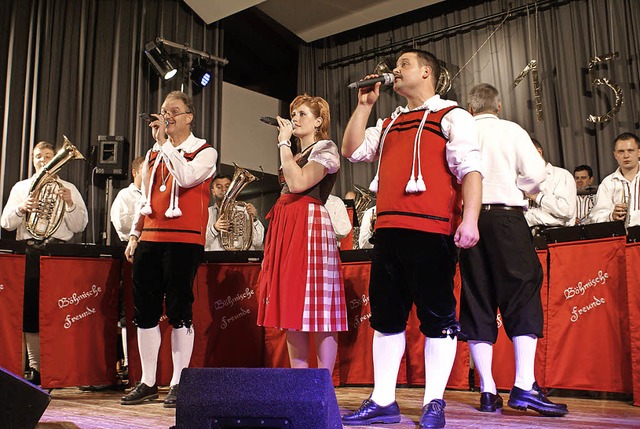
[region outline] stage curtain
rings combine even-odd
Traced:
[[[626,251],[626,262],[627,284],[632,286],[627,288],[628,296],[629,322],[631,361],[633,400],[634,405],[640,406],[640,286],[640,243],[627,244]]]
[[[18,376],[22,376],[22,331],[25,269],[25,255],[18,255],[0,254],[0,313],[3,317],[0,317],[0,366]]]
[[[109,385],[116,381],[118,302],[117,292],[120,276],[120,260],[109,259],[56,257],[40,256],[40,333],[42,386],[49,388],[84,385]]]
[[[547,7],[533,7],[526,13],[511,14],[502,26],[498,24],[507,16],[507,2],[501,0],[471,2],[453,1],[442,2],[424,11],[409,12],[384,25],[336,35],[299,48],[298,87],[328,100],[332,109],[331,136],[342,136],[359,98],[346,85],[373,72],[379,62],[386,61],[393,68],[401,48],[414,47],[431,52],[443,63],[454,79],[445,97],[466,107],[466,95],[474,84],[489,82],[499,90],[505,111],[505,117],[521,125],[545,144],[545,157],[553,164],[571,170],[577,165],[586,164],[597,167],[594,175],[600,180],[617,168],[609,143],[623,130],[635,129],[639,117],[640,95],[636,88],[640,74],[638,55],[640,40],[640,2],[633,0],[590,1],[582,0],[548,2]],[[592,70],[593,77],[608,78],[621,86],[625,101],[608,127],[587,122],[588,115],[602,115],[610,109],[615,97],[612,91],[603,86],[591,86],[585,74],[590,59],[612,51],[618,52],[619,58],[599,64]],[[377,163],[352,163],[343,158],[341,172],[334,189],[341,194],[352,188],[354,183],[367,185],[375,175]],[[384,91],[374,106],[367,125],[374,126],[376,118],[386,118],[398,106],[405,106],[407,101],[392,91]],[[514,90],[513,81],[531,60],[536,60],[540,79],[543,120],[538,120],[531,72]],[[527,3],[534,6],[535,2],[517,1],[512,4],[517,7]],[[497,18],[478,24],[479,20],[492,16]]]
[[[547,387],[593,390],[611,392],[631,392],[631,369],[625,263],[625,237],[611,238],[549,245],[550,260],[549,271],[549,304],[546,381]]]

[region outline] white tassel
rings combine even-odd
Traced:
[[[375,193],[379,192],[378,191],[378,189],[379,181],[378,176],[376,176],[372,181],[369,186],[369,190]]]
[[[174,212],[172,208],[170,206],[165,212],[165,216],[168,218],[173,218],[175,217],[173,212]]]
[[[416,183],[417,192],[422,192],[426,191],[426,185],[422,177],[423,176],[419,176],[416,182]]]
[[[405,190],[406,193],[414,193],[418,192],[417,187],[416,180],[412,177],[407,183]]]
[[[141,214],[147,216],[151,214],[152,213],[152,209],[149,202],[147,201],[140,211]]]
[[[182,216],[182,212],[180,208],[176,206],[173,210],[173,217],[178,217]]]

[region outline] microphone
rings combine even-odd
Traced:
[[[274,126],[279,126],[276,118],[275,118],[268,116],[263,116],[259,118],[259,120],[266,124]]]
[[[396,77],[391,73],[382,73],[379,77],[362,80],[350,83],[348,86],[349,89],[357,89],[366,87],[373,86],[380,81],[383,85],[388,85],[393,83]]]

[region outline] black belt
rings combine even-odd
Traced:
[[[519,206],[510,206],[502,204],[482,204],[481,209],[486,211],[493,210],[500,210],[517,211],[521,212],[523,211],[523,207]]]

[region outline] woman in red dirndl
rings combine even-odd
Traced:
[[[326,368],[333,371],[337,353],[337,331],[347,331],[347,317],[343,281],[336,236],[324,205],[335,182],[340,165],[340,159],[337,145],[327,137],[330,121],[329,106],[323,98],[304,95],[296,97],[290,106],[291,121],[278,117],[278,144],[282,166],[280,171],[281,195],[267,217],[270,222],[265,241],[264,257],[258,283],[259,302],[258,325],[285,330],[291,368],[305,368],[309,366],[309,336],[313,333],[319,368]],[[290,140],[293,135],[300,141],[301,152],[295,157],[292,152]]]

